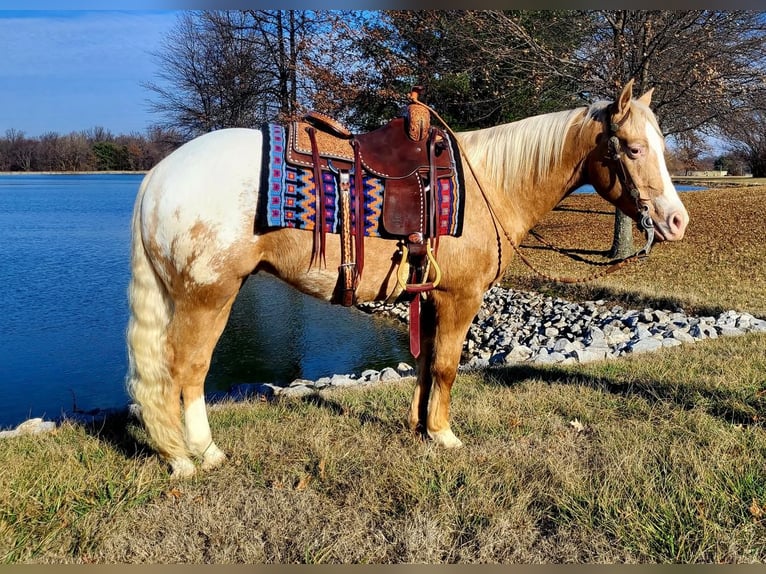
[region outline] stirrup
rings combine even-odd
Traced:
[[[409,253],[406,244],[402,244],[402,256],[397,275],[397,282],[400,288],[405,291],[411,293],[420,293],[432,290],[440,283],[442,275],[441,270],[433,254],[430,243],[426,241],[426,251],[427,263],[434,266],[435,277],[432,282],[414,283],[407,283],[407,278],[410,266],[408,261]]]

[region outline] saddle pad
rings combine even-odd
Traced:
[[[290,228],[313,230],[316,224],[316,191],[313,168],[287,164],[285,155],[289,144],[284,126],[277,124],[269,124],[261,129],[263,136],[261,189],[256,215],[256,223],[259,228]],[[464,189],[462,183],[462,173],[459,168],[452,171],[453,176],[438,178],[438,197],[440,203],[438,213],[439,235],[461,235],[464,206]],[[381,220],[386,179],[365,172],[362,177],[364,209],[364,236],[392,238],[386,231]],[[325,232],[339,234],[341,226],[338,201],[339,185],[337,178],[330,172],[322,171],[325,201],[323,223]],[[352,194],[352,225],[356,212],[356,194]],[[351,188],[356,189],[356,175],[351,175]]]

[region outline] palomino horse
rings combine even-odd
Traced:
[[[311,266],[312,232],[298,229],[254,230],[254,215],[258,201],[263,138],[260,130],[226,129],[200,136],[174,151],[147,174],[138,193],[132,223],[132,275],[129,292],[131,314],[128,327],[129,372],[127,379],[128,390],[141,409],[143,422],[157,451],[170,463],[174,477],[192,476],[196,468],[191,457],[199,458],[203,469],[215,467],[227,458],[213,441],[206,411],[204,384],[214,348],[226,324],[236,295],[248,275],[262,270],[313,296],[329,301],[336,284],[341,251],[335,241],[327,241],[326,267]],[[663,156],[664,140],[650,107],[651,91],[633,100],[631,80],[614,102],[547,114],[496,127],[456,134],[463,156],[476,171],[466,169],[466,202],[462,236],[441,236],[437,259],[442,271],[441,283],[422,302],[421,333],[417,383],[408,416],[412,430],[447,448],[462,445],[449,426],[450,396],[467,330],[480,307],[484,292],[500,280],[517,246],[533,226],[575,188],[590,182],[600,195],[636,220],[647,209],[659,241],[682,239],[689,217],[670,179]],[[369,236],[365,241],[365,271],[357,292],[359,302],[385,298],[396,289],[396,273],[391,273],[395,242]]]

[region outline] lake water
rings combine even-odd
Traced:
[[[142,175],[0,175],[0,280],[0,428],[12,427],[30,417],[56,418],[74,409],[121,408],[128,403],[123,383],[127,364],[124,336],[128,314],[126,293],[129,276],[130,216]],[[286,384],[298,377],[314,379],[335,373],[359,373],[366,368],[379,369],[406,361],[412,364],[405,328],[388,320],[372,317],[358,310],[332,306],[303,295],[265,274],[249,278],[235,303],[230,320],[215,351],[206,387],[208,392],[228,389],[233,383],[266,382]]]
[[[702,186],[688,185],[682,185],[676,184],[675,187],[677,191],[702,191],[708,189],[708,188]],[[586,184],[576,189],[573,193],[576,194],[591,194],[596,193],[595,189],[592,185]]]

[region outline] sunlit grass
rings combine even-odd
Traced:
[[[162,464],[143,448],[143,430],[123,420],[89,432],[75,425],[64,425],[56,434],[0,441],[0,457],[15,461],[0,472],[0,550],[6,562],[748,562],[766,560],[766,435],[761,418],[766,390],[763,335],[749,335],[663,350],[658,353],[578,366],[514,366],[459,376],[453,398],[453,427],[466,447],[450,452],[419,441],[406,431],[405,416],[413,381],[326,393],[302,399],[224,404],[211,410],[211,423],[222,447],[230,456],[228,466],[181,483],[170,482]]]

